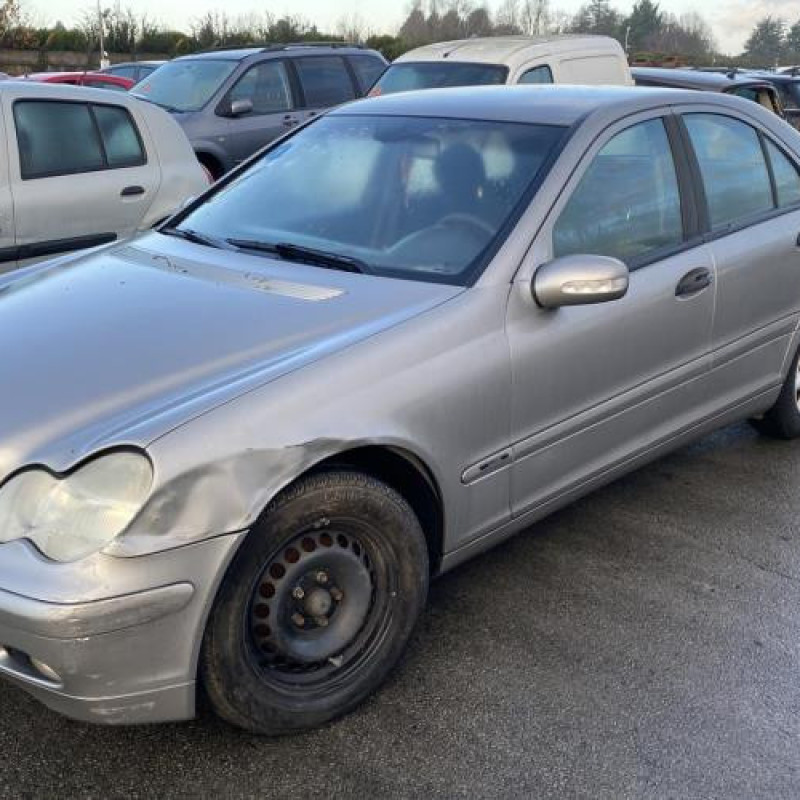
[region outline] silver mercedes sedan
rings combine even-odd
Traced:
[[[713,428],[748,417],[765,433],[790,438],[800,435],[800,247],[800,134],[758,105],[736,98],[671,90],[506,87],[431,91],[356,102],[315,120],[260,153],[162,226],[138,239],[6,275],[0,284],[0,672],[53,708],[82,721],[133,723],[191,718],[200,687],[219,716],[253,732],[280,734],[319,725],[356,707],[398,662],[424,604],[429,580],[599,485]]]

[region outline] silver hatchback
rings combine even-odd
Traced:
[[[352,709],[374,690],[398,661],[425,602],[428,580],[614,477],[722,424],[749,417],[767,433],[792,438],[800,434],[798,359],[800,307],[800,135],[770,112],[739,98],[669,90],[524,87],[432,91],[367,100],[331,112],[270,146],[160,228],[129,242],[5,276],[0,284],[0,404],[0,671],[57,710],[87,721],[127,723],[190,718],[200,683],[220,716],[251,731],[281,733],[318,725]]]

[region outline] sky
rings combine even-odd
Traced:
[[[231,17],[267,9],[278,16],[286,14],[301,15],[321,28],[334,31],[341,19],[358,19],[367,30],[377,33],[394,33],[407,13],[407,1],[397,0],[389,7],[385,0],[272,0],[258,3],[251,0],[184,0],[122,0],[121,4],[173,28],[188,30],[190,22],[209,10],[224,9]],[[755,21],[767,15],[778,16],[793,24],[800,16],[800,5],[794,0],[710,0],[703,3],[696,0],[662,0],[660,4],[663,9],[679,15],[691,11],[698,11],[710,24],[719,47],[724,52],[739,53]],[[60,20],[68,26],[79,18],[97,0],[22,0],[23,7],[33,14],[35,21],[47,25]],[[551,0],[551,7],[573,13],[585,0]],[[618,0],[612,4],[621,11],[627,12],[632,4],[631,0]],[[104,8],[112,4],[112,0],[100,0]],[[489,0],[489,7],[496,7],[498,0]]]

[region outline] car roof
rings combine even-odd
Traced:
[[[0,79],[0,92],[5,92],[13,96],[17,99],[63,99],[80,100],[108,104],[110,103],[124,105],[138,104],[142,102],[126,92],[113,92],[103,88],[95,88],[84,86],[16,78]]]
[[[699,95],[695,90],[616,86],[518,85],[449,88],[391,94],[355,101],[339,107],[328,113],[332,115],[352,115],[363,114],[436,117],[568,126],[595,112],[611,112],[618,117],[670,104],[687,103],[697,104]],[[740,104],[753,105],[751,101],[721,94],[702,98],[704,103],[714,103],[741,108]]]
[[[749,74],[737,73],[732,75],[727,73],[682,69],[643,67],[631,67],[631,73],[635,79],[639,78],[678,87],[701,89],[708,91],[723,92],[733,86],[763,86],[769,89],[769,82],[760,76]]]
[[[183,56],[173,60],[189,60],[204,59],[240,61],[254,56],[284,53],[291,51],[299,51],[305,54],[312,53],[329,54],[334,51],[340,54],[353,54],[375,53],[377,52],[357,45],[344,43],[296,43],[230,48],[222,47]]]
[[[482,37],[442,42],[426,45],[407,52],[398,58],[395,63],[427,61],[445,59],[458,62],[485,63],[503,63],[526,56],[529,50],[541,50],[542,54],[564,51],[576,52],[601,49],[622,51],[617,42],[609,37],[588,35],[572,34],[548,36],[512,36]]]

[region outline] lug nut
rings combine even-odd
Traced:
[[[327,573],[323,571],[319,571],[316,575],[316,581],[320,584],[324,584],[328,582],[328,577]]]
[[[305,624],[305,619],[303,615],[298,613],[296,613],[291,616],[292,622],[297,626],[302,628]]]
[[[318,616],[314,618],[314,622],[321,627],[326,627],[329,623],[328,617],[322,616]]]
[[[332,597],[336,602],[340,602],[343,598],[343,592],[337,587],[333,587],[329,590]]]
[[[301,586],[296,586],[293,590],[292,594],[295,599],[300,600],[304,599],[305,593]]]

